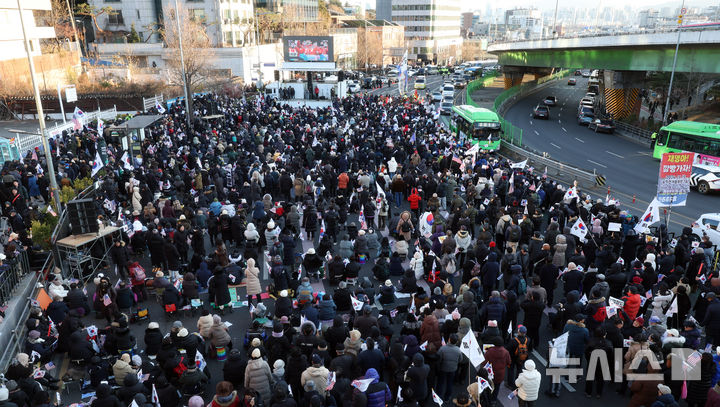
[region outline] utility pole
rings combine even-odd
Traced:
[[[58,187],[52,155],[47,138],[45,119],[39,90],[35,75],[35,71],[33,57],[31,53],[31,45],[28,36],[23,14],[23,9],[21,4],[21,0],[17,0],[18,10],[19,11],[21,24],[29,66],[34,95],[39,122],[41,139],[48,169],[48,175],[50,179],[50,193],[54,200],[59,215],[62,210]]]
[[[70,19],[76,43],[78,47],[81,52],[82,48],[81,49],[77,30],[74,17],[73,12],[70,6],[69,0],[66,0],[66,4],[68,9]]]
[[[683,0],[680,11],[680,16],[678,22],[678,33],[671,74],[669,86],[668,93],[666,97],[665,109],[663,117],[663,125],[667,124],[667,119],[669,114],[670,104],[670,99],[672,94],[672,90],[677,61],[680,42],[682,30],[682,20],[684,13],[684,0]]]
[[[179,47],[181,62],[181,70],[183,78],[183,83],[185,100],[186,110],[186,115],[188,130],[190,130],[192,125],[189,97],[190,97],[188,89],[187,78],[185,69],[184,56],[182,41],[181,29],[179,11],[178,2],[179,1],[175,0],[176,14],[177,31]]]

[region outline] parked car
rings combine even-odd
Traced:
[[[556,106],[557,102],[557,100],[555,96],[548,96],[544,99],[543,103],[547,106]]]
[[[699,241],[703,235],[707,235],[709,237],[712,244],[720,246],[720,213],[704,213],[692,224],[693,240]]]
[[[707,194],[713,191],[720,190],[720,167],[710,165],[696,164],[692,167],[690,182],[691,188],[695,188],[702,194]]]
[[[589,78],[591,74],[592,73],[588,70],[583,70],[582,73],[582,77],[587,78]]]
[[[571,86],[575,86],[577,84],[577,80],[575,78],[572,78],[568,79],[567,85]]]
[[[442,92],[441,90],[437,90],[433,92],[431,96],[433,102],[439,102],[443,100]]]
[[[421,75],[416,77],[414,85],[414,89],[425,89],[426,87],[426,85],[425,76]]]
[[[460,89],[466,86],[466,82],[464,79],[460,77],[461,78],[456,78],[454,81],[454,88]]]
[[[574,71],[574,76],[582,76],[582,71],[578,69]]]
[[[593,130],[597,133],[598,132],[610,133],[611,135],[615,131],[614,121],[611,119],[596,119],[589,123],[588,124],[588,129]]]
[[[550,117],[550,111],[548,107],[544,105],[538,105],[534,108],[533,113],[533,118],[540,118],[548,120]]]
[[[578,119],[577,117],[578,123],[579,125],[586,126],[590,124],[591,122],[595,120],[595,118],[594,114],[590,113],[586,113],[582,111],[581,110],[578,114]]]

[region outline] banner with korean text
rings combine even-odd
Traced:
[[[657,199],[663,207],[676,206],[685,206],[690,187],[690,180],[694,155],[693,153],[665,153],[662,157],[659,174]]]

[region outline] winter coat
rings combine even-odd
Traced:
[[[227,346],[231,342],[231,338],[227,328],[223,323],[218,324],[213,324],[210,333],[210,339],[213,346],[217,348]]]
[[[257,392],[261,395],[263,400],[270,400],[271,396],[272,375],[271,370],[267,362],[262,359],[254,359],[249,361],[245,370],[244,388],[249,388]]]
[[[149,328],[145,330],[144,340],[145,346],[145,351],[147,355],[157,355],[160,349],[162,342],[163,336],[159,329],[151,329]]]
[[[589,338],[589,334],[587,329],[583,323],[570,319],[567,322],[562,333],[569,332],[567,350],[569,355],[574,356],[583,355],[587,343]]]
[[[538,395],[541,382],[541,375],[535,368],[535,363],[529,359],[525,361],[525,367],[518,377],[515,381],[515,385],[519,388],[517,394],[519,398],[525,401],[534,401],[538,399]]]
[[[260,271],[255,265],[255,261],[252,257],[247,260],[247,266],[245,271],[246,275],[246,285],[247,295],[250,296],[256,295],[262,293],[262,290],[260,282],[259,275]]]
[[[433,343],[438,350],[442,345],[442,339],[440,334],[439,323],[436,317],[432,315],[427,315],[423,320],[423,322],[420,328],[421,342],[428,341],[428,343]]]
[[[365,392],[367,399],[366,407],[384,407],[392,400],[392,395],[388,386],[383,382],[379,381],[379,373],[373,368],[367,370],[364,378],[368,379],[372,378],[373,380]]]
[[[443,346],[438,350],[439,362],[438,369],[440,372],[447,373],[454,372],[458,369],[458,365],[463,361],[463,355],[460,349],[456,346],[452,344],[448,344]]]
[[[657,385],[663,383],[663,381],[653,380],[635,380],[632,384],[630,388],[632,395],[631,399],[627,407],[638,407],[651,405],[657,399],[658,391]]]
[[[209,281],[209,285],[208,292],[210,301],[219,306],[229,304],[231,301],[230,295],[228,289],[228,277],[223,271],[219,271],[214,273],[213,277]]]
[[[506,368],[510,366],[512,361],[508,350],[503,346],[493,346],[485,351],[485,359],[491,364],[494,375],[493,382],[496,386],[504,381]]]
[[[199,333],[202,337],[206,339],[210,337],[211,329],[213,325],[213,315],[206,315],[198,318],[197,324],[197,328]]]
[[[553,256],[552,264],[558,267],[565,267],[566,263],[566,251],[567,247],[565,235],[557,235],[556,240],[555,248],[555,252]]]
[[[306,383],[310,381],[314,382],[316,391],[322,396],[324,397],[328,379],[329,373],[328,369],[321,365],[320,367],[311,366],[306,369],[303,372],[301,376],[301,384],[304,388]]]

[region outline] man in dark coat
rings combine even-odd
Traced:
[[[210,301],[218,306],[223,306],[228,305],[231,301],[230,295],[228,289],[228,277],[220,266],[216,267],[212,276],[208,283],[208,290]]]
[[[720,301],[716,298],[716,294],[713,292],[708,292],[705,297],[709,304],[707,307],[704,318],[701,325],[705,327],[706,337],[707,343],[712,343],[713,347],[720,345]],[[700,297],[697,301],[703,301]]]

